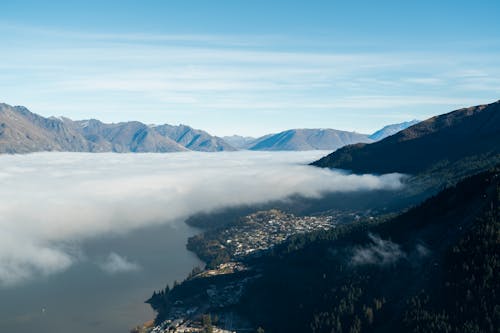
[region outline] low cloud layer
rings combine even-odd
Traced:
[[[306,164],[322,156],[323,152],[262,152],[194,153],[168,154],[93,154],[71,153],[41,153],[25,155],[0,155],[0,285],[9,285],[40,275],[46,275],[65,270],[80,259],[74,246],[75,242],[112,233],[125,233],[138,228],[156,224],[178,222],[193,214],[241,204],[251,204],[283,199],[294,194],[317,198],[328,192],[384,189],[398,189],[401,185],[401,175],[393,174],[380,176],[366,175],[345,175],[334,171],[307,166]],[[115,264],[121,263],[117,254],[109,261]]]

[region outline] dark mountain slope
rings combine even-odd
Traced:
[[[378,141],[395,134],[403,130],[420,122],[419,120],[410,120],[412,121],[403,122],[401,123],[388,125],[370,135],[369,138],[375,141]]]
[[[269,332],[497,332],[500,328],[500,228],[499,211],[500,189],[500,169],[496,168],[467,179],[429,199],[420,205],[393,219],[375,221],[371,220],[343,226],[331,231],[297,236],[283,245],[276,248],[273,253],[252,263],[262,276],[248,287],[238,307],[238,312]]]
[[[450,165],[468,159],[470,164],[483,161],[497,162],[500,158],[500,101],[491,104],[471,107],[462,109],[428,119],[376,143],[350,145],[338,150],[312,164],[316,166],[351,170],[356,173],[374,173],[378,174],[396,172],[415,174],[431,169]]]

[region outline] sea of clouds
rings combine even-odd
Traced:
[[[25,155],[0,155],[0,286],[9,286],[38,276],[47,275],[63,271],[79,261],[82,256],[78,243],[84,240],[115,233],[126,233],[138,228],[158,224],[179,222],[193,214],[243,204],[263,203],[273,200],[281,200],[295,194],[316,199],[329,192],[401,188],[402,175],[392,174],[379,176],[369,175],[350,175],[331,170],[312,167],[306,164],[326,154],[323,152],[250,152],[139,154],[38,153]],[[140,265],[128,262],[117,254],[112,252],[105,261],[99,264],[109,273],[138,270]]]

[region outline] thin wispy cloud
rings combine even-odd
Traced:
[[[493,53],[457,51],[408,51],[390,47],[370,51],[354,48],[318,47],[323,38],[308,40],[276,35],[129,33],[87,32],[4,24],[0,28],[9,33],[0,36],[0,41],[9,46],[9,52],[0,52],[0,99],[11,104],[23,104],[44,115],[63,115],[78,119],[93,117],[107,121],[139,120],[148,123],[185,123],[202,128],[219,135],[234,134],[243,121],[247,132],[242,134],[260,135],[269,132],[256,122],[263,118],[269,129],[279,127],[326,127],[371,132],[386,124],[397,113],[409,114],[411,118],[423,119],[423,115],[442,113],[452,109],[495,100],[498,91],[499,57]],[[392,117],[369,122],[364,120],[382,111]],[[300,110],[302,114],[289,114],[289,110]],[[314,113],[314,117],[306,117],[306,113]],[[252,118],[246,115],[253,110]],[[341,124],[351,123],[349,128]]]
[[[401,245],[390,240],[381,238],[378,234],[368,233],[368,237],[370,242],[362,246],[358,246],[351,249],[350,264],[357,266],[368,265],[387,266],[395,264],[402,260],[410,261],[414,266],[418,264],[429,255],[432,251],[424,244],[418,243],[409,251],[404,251]]]
[[[406,257],[406,255],[401,249],[400,245],[389,240],[385,240],[376,235],[370,233],[368,236],[371,242],[371,243],[363,247],[358,247],[355,249],[350,262],[354,265],[379,265],[384,266],[394,264],[398,261]]]

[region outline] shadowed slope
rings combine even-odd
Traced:
[[[500,101],[490,104],[471,107],[458,110],[445,114],[430,118],[376,143],[368,144],[357,144],[344,147],[313,163],[316,166],[351,170],[356,173],[384,173],[397,172],[415,174],[429,169],[439,164],[451,164],[464,159],[481,160],[488,158],[498,160],[500,152]]]

